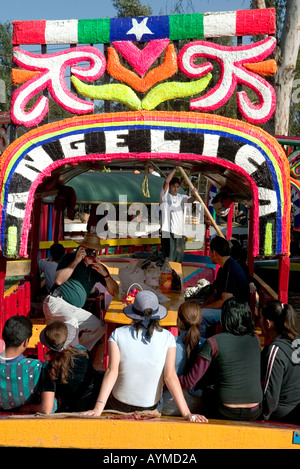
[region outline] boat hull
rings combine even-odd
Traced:
[[[187,422],[178,417],[163,417],[144,420],[117,418],[75,418],[71,416],[62,419],[58,413],[50,417],[16,417],[0,418],[0,447],[37,448],[114,449],[166,449],[170,450],[195,449],[300,449],[300,427],[290,425],[280,426],[275,423],[257,422],[253,423],[210,420],[208,424],[196,424]]]

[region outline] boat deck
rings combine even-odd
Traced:
[[[76,414],[54,414],[50,416],[35,415],[29,416],[18,415],[14,416],[2,414],[0,418],[0,447],[35,448],[104,449],[157,449],[174,450],[187,449],[300,449],[300,426],[285,425],[269,422],[238,422],[214,420],[210,420],[208,424],[197,424],[188,422],[179,417],[145,417],[134,415],[118,415],[104,414],[100,417],[89,417]]]

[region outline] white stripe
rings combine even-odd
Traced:
[[[204,32],[204,38],[212,37],[227,36],[236,36],[236,11],[231,12],[223,12],[204,14],[203,20]]]
[[[271,351],[269,356],[267,368],[266,373],[266,380],[264,390],[264,394],[265,394],[269,384],[270,378],[272,371],[273,366],[275,361],[276,355],[279,349],[280,348],[274,345],[271,347]]]
[[[45,36],[45,40],[46,44],[78,44],[78,20],[72,19],[74,20],[54,20],[46,21]]]
[[[219,145],[219,141],[220,135],[204,134],[204,144],[202,152],[202,155],[205,156],[216,157],[217,155]]]

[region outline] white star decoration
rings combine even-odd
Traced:
[[[139,24],[135,18],[132,18],[132,28],[125,34],[132,34],[136,35],[136,39],[139,41],[145,33],[146,34],[153,34],[153,33],[147,26],[148,17],[145,17]]]

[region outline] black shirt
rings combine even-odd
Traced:
[[[217,290],[217,299],[220,299],[223,292],[229,293],[238,298],[245,301],[249,301],[249,282],[246,275],[244,271],[238,262],[233,259],[234,258],[229,257],[225,263],[224,266],[219,268],[216,279],[213,285],[214,289]]]
[[[93,408],[99,393],[102,377],[102,373],[95,370],[89,356],[81,354],[76,354],[73,356],[74,364],[70,370],[67,384],[62,384],[59,379],[54,381],[49,378],[49,362],[44,362],[41,377],[41,392],[46,391],[54,392],[56,398],[58,398],[60,412],[77,412],[87,410]],[[86,350],[81,345],[77,346],[78,350]]]
[[[215,335],[207,340],[199,353],[199,355],[209,361],[214,361],[217,377],[216,382],[218,397],[223,404],[234,404],[257,403],[262,402],[262,391],[260,377],[260,345],[257,336],[246,335],[238,336],[226,332]]]

